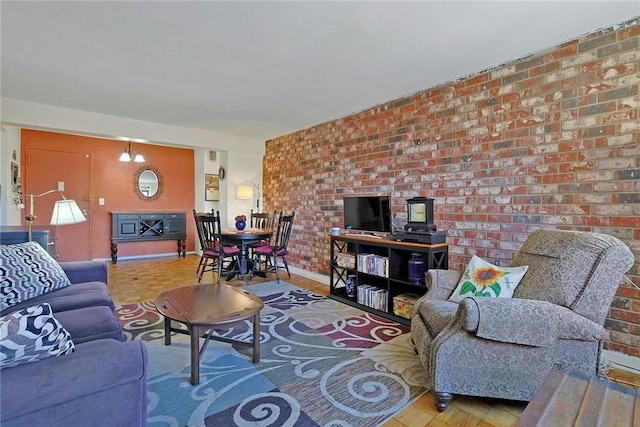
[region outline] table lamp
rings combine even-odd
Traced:
[[[49,194],[56,192],[60,193],[62,199],[55,202],[50,224],[54,226],[74,224],[86,221],[86,219],[75,200],[65,198],[63,192],[58,189],[53,189],[40,194],[34,194],[28,195],[30,203],[29,214],[25,218],[28,223],[28,241],[32,241],[32,225],[36,218],[34,214],[34,199]]]

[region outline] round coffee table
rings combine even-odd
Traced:
[[[245,346],[253,347],[253,362],[258,363],[260,359],[260,312],[264,305],[263,300],[242,288],[221,284],[219,285],[197,285],[179,288],[167,291],[159,295],[154,302],[157,310],[164,318],[165,345],[171,345],[171,332],[191,335],[190,349],[191,353],[191,382],[193,386],[199,384],[199,364],[202,356],[210,339]],[[242,341],[219,336],[214,333],[214,328],[247,319],[253,317],[253,337],[252,342]],[[171,327],[171,320],[187,325],[188,331]],[[205,341],[200,349],[199,340],[201,335],[204,335]]]

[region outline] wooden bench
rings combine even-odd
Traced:
[[[597,376],[589,377],[585,375],[571,372],[567,373],[554,368],[548,375],[540,388],[525,409],[515,427],[625,427],[640,426],[640,390],[622,386],[603,377]]]

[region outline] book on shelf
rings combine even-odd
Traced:
[[[361,272],[387,278],[389,274],[389,262],[388,258],[380,255],[364,253],[359,253],[357,261],[357,270]]]
[[[386,290],[367,284],[364,284],[357,287],[357,302],[368,307],[384,312],[388,312],[387,308],[388,304],[388,294]]]

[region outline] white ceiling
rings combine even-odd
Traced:
[[[639,1],[506,1],[322,2],[119,1],[43,1],[1,2],[1,97],[171,125],[269,139],[333,119],[533,53],[600,28],[628,20],[640,14]]]

